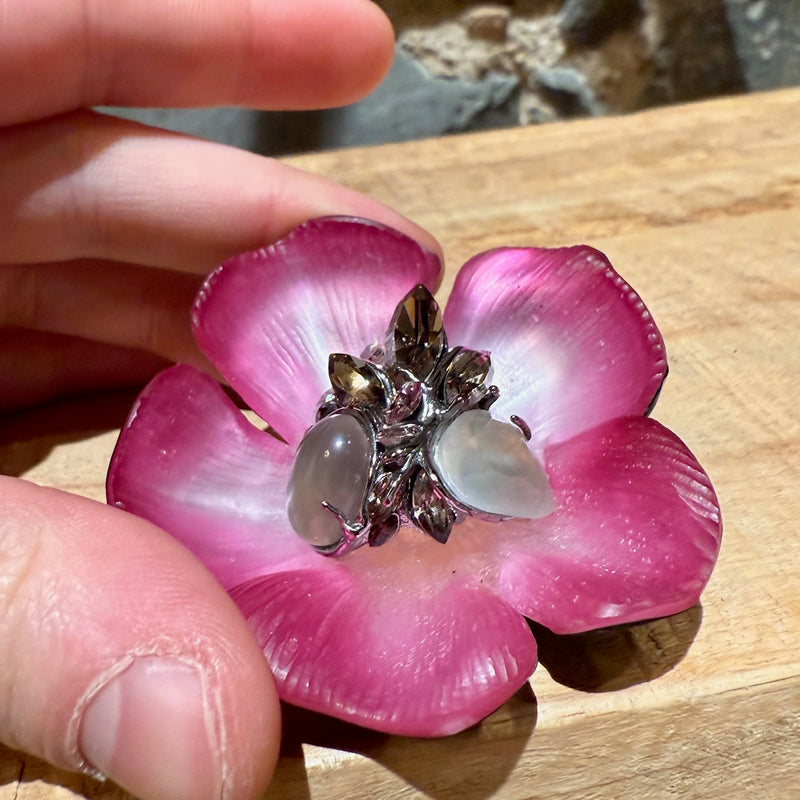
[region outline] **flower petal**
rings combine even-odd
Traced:
[[[194,333],[203,350],[240,395],[289,442],[297,444],[313,421],[316,407],[328,387],[328,355],[338,352],[358,356],[369,346],[382,342],[396,305],[415,284],[422,283],[433,288],[439,279],[439,258],[396,230],[371,222],[349,218],[323,218],[304,223],[275,245],[229,259],[212,273],[198,296],[193,313]]]
[[[717,500],[709,479],[687,448],[676,436],[651,418],[636,417],[614,420],[546,451],[547,470],[559,509],[543,520],[503,522],[495,543],[503,564],[495,589],[522,613],[558,633],[570,633],[677,613],[696,603],[716,561],[721,537],[721,519]]]
[[[439,584],[420,586],[390,582],[379,592],[363,578],[369,573],[350,570],[342,563],[331,562],[328,569],[289,572],[257,579],[231,592],[264,650],[283,700],[378,730],[400,735],[435,736],[457,732],[481,720],[504,702],[524,683],[536,665],[535,642],[523,617],[485,589],[465,585],[454,577]]]
[[[290,530],[285,510],[291,453],[286,445],[250,424],[214,380],[188,365],[178,365],[159,374],[140,395],[119,438],[107,476],[107,502],[149,520],[168,531],[196,554],[227,589],[282,565],[303,566],[322,559]]]
[[[464,266],[458,276],[443,318],[451,343],[491,352],[493,375],[501,393],[492,414],[499,418],[517,414],[529,424],[537,450],[547,442],[561,441],[614,417],[646,413],[667,373],[663,340],[640,297],[618,276],[602,253],[586,246],[555,249],[499,249],[475,256]]]

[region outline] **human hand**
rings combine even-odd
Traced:
[[[347,103],[370,89],[388,68],[392,51],[391,30],[381,12],[369,0],[222,0],[159,2],[143,0],[92,1],[7,0],[0,16],[0,390],[0,410],[81,389],[140,381],[172,359],[206,365],[189,333],[188,308],[204,273],[225,257],[273,241],[306,218],[337,212],[377,218],[431,244],[429,236],[373,200],[265,158],[86,111],[100,104],[181,106],[221,104],[281,108],[320,107]],[[65,768],[99,770],[145,800],[258,797],[273,770],[279,735],[279,713],[274,687],[259,650],[231,600],[187,551],[147,522],[83,498],[0,476],[0,693],[0,740]]]

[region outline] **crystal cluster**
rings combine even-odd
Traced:
[[[411,523],[441,543],[448,541],[453,525],[469,514],[491,519],[545,516],[555,506],[545,472],[525,443],[531,434],[523,420],[513,416],[508,424],[492,418],[488,410],[500,394],[497,387],[487,383],[492,363],[488,353],[461,347],[448,347],[441,311],[431,293],[420,283],[397,306],[383,345],[372,347],[359,358],[341,352],[329,355],[330,389],[321,400],[316,422],[298,447],[289,484],[288,515],[294,530],[322,553],[340,555],[364,544],[381,545],[393,537],[403,523]]]

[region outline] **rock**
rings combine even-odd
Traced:
[[[351,106],[318,113],[317,118],[306,114],[284,115],[282,130],[272,132],[273,137],[280,139],[293,150],[333,148],[405,140],[439,135],[448,132],[485,127],[485,117],[489,116],[495,127],[516,124],[515,92],[519,82],[517,77],[491,72],[479,80],[434,77],[419,63],[398,46],[393,65],[387,78],[369,97]]]
[[[752,90],[760,90],[782,86],[797,85],[800,81],[800,3],[779,0],[724,0],[732,39],[746,88]]]
[[[260,120],[263,113],[246,109],[225,107],[202,109],[124,108],[120,107],[99,107],[99,111],[123,118],[137,121],[150,126],[186,133],[208,140],[222,143],[246,150],[258,150],[260,143]]]
[[[307,112],[267,113],[237,109],[109,109],[112,113],[272,155],[413,139],[458,131],[502,127],[590,114],[613,113],[743,91],[800,84],[800,2],[781,0],[564,0],[380,0],[400,35],[394,65],[384,83],[363,101],[347,108]]]
[[[603,114],[605,110],[588,83],[585,75],[573,68],[568,66],[536,70],[535,76],[541,91],[549,102],[558,112],[561,118],[570,118],[590,115],[595,116]]]
[[[642,95],[641,106],[651,106],[674,102],[680,102],[740,91],[744,88],[741,68],[737,58],[723,0],[643,0],[647,15],[642,31],[651,53],[652,72],[649,83]]]
[[[475,39],[480,39],[492,42],[502,43],[506,40],[508,25],[511,14],[511,10],[507,7],[495,5],[486,5],[472,8],[462,15],[462,22],[470,38]]]
[[[589,46],[597,44],[615,30],[628,26],[642,14],[639,0],[566,0],[561,11],[559,23],[563,35],[572,44],[578,46]]]

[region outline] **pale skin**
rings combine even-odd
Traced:
[[[235,105],[257,108],[316,108],[350,103],[370,90],[386,72],[393,52],[390,23],[370,0],[36,0],[0,0],[0,412],[55,398],[65,393],[140,382],[171,361],[189,361],[210,370],[189,334],[188,308],[203,275],[224,257],[270,243],[307,218],[328,214],[352,214],[379,219],[436,248],[429,235],[391,210],[356,192],[259,156],[101,116],[85,109],[98,105],[204,106]],[[279,710],[274,685],[260,650],[229,598],[199,563],[165,533],[139,519],[89,500],[3,476],[0,485],[0,742],[70,769],[96,769],[145,800],[258,798],[272,775],[280,736]]]

